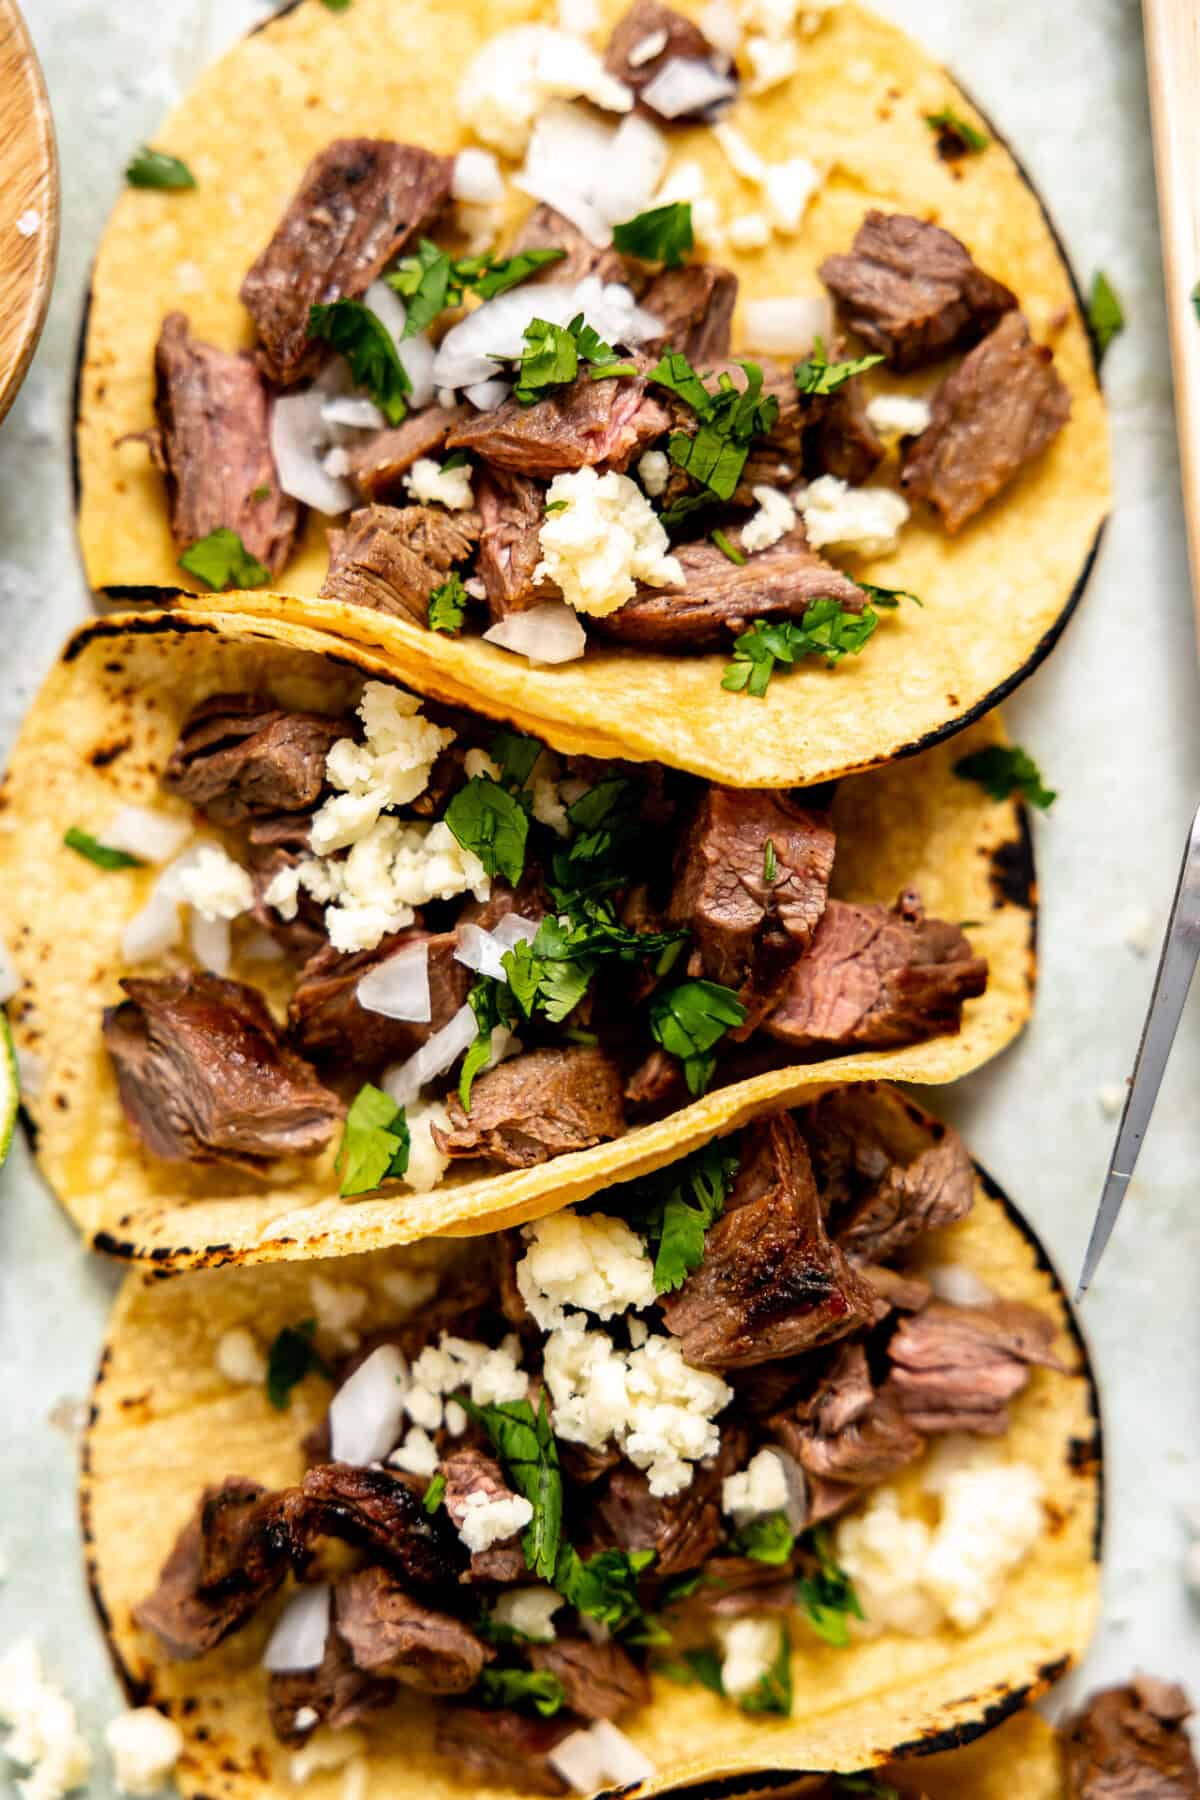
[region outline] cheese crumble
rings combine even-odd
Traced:
[[[474,1555],[514,1536],[530,1522],[533,1516],[533,1505],[524,1496],[513,1494],[491,1499],[482,1490],[466,1495],[462,1504],[465,1510],[459,1530],[459,1538]]]
[[[556,476],[547,492],[548,505],[562,504],[562,509],[548,514],[538,533],[543,555],[534,579],[551,578],[561,589],[567,602],[578,612],[600,617],[613,613],[634,595],[639,581],[655,588],[683,584],[683,572],[678,559],[671,555],[668,535],[643,492],[631,478],[611,470],[600,476],[592,467]]]
[[[869,423],[884,440],[895,440],[907,436],[919,436],[926,430],[931,420],[931,408],[928,401],[920,397],[899,393],[882,393],[874,396],[867,402],[866,415]]]
[[[715,1628],[723,1653],[721,1669],[722,1687],[728,1696],[738,1700],[754,1691],[769,1674],[778,1656],[784,1627],[778,1617],[749,1617],[728,1620],[715,1619]]]
[[[752,553],[766,549],[778,542],[796,526],[796,510],[787,496],[780,491],[765,485],[755,487],[752,492],[759,509],[743,527],[741,543],[744,551]]]
[[[474,504],[470,467],[466,463],[449,469],[427,457],[418,458],[404,478],[404,485],[414,500],[422,504],[438,503],[451,510],[469,510]]]
[[[445,1131],[450,1127],[449,1111],[440,1100],[414,1103],[407,1110],[410,1144],[408,1166],[403,1180],[415,1192],[428,1192],[437,1186],[450,1163],[450,1157],[443,1153],[434,1139],[432,1129],[435,1124]]]
[[[653,1268],[643,1241],[623,1220],[598,1214],[580,1215],[568,1209],[525,1227],[526,1255],[516,1264],[516,1284],[534,1320],[545,1332],[567,1323],[571,1307],[605,1319],[652,1304],[655,1299]]]
[[[24,1800],[55,1800],[86,1783],[91,1770],[91,1753],[78,1728],[74,1709],[60,1688],[46,1677],[39,1652],[31,1637],[19,1639],[0,1660],[0,1719],[10,1731],[2,1749],[9,1761],[24,1766],[30,1774],[14,1784]]]
[[[188,850],[162,877],[162,891],[171,898],[184,901],[206,921],[231,920],[254,907],[254,883],[248,871],[217,844],[205,843]]]
[[[722,1510],[741,1526],[758,1517],[785,1511],[789,1505],[790,1491],[783,1463],[778,1453],[768,1448],[762,1448],[751,1460],[745,1469],[726,1478],[722,1485]]]
[[[536,1642],[550,1642],[557,1637],[552,1615],[564,1605],[563,1596],[547,1585],[538,1584],[504,1591],[498,1597],[492,1611],[494,1621],[513,1630],[525,1639]]]
[[[183,1750],[184,1740],[178,1725],[155,1708],[147,1706],[126,1711],[114,1718],[105,1728],[105,1741],[112,1758],[116,1784],[122,1792],[136,1797],[156,1794],[168,1781]]]
[[[823,475],[800,491],[796,501],[804,518],[809,543],[814,550],[834,546],[866,556],[881,556],[897,548],[900,530],[910,515],[909,505],[900,495],[885,487],[852,487],[834,475]]]
[[[235,1327],[222,1334],[216,1345],[214,1361],[219,1372],[226,1380],[237,1384],[257,1386],[265,1382],[267,1371],[267,1360],[255,1336],[247,1328]]]
[[[310,842],[318,857],[361,840],[386,808],[409,804],[425,790],[436,757],[453,739],[454,733],[423,717],[418,697],[382,682],[367,682],[357,710],[364,727],[364,743],[346,737],[334,743],[327,758],[326,773],[329,783],[339,791],[314,813]]]

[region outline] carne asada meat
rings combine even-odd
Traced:
[[[996,1301],[986,1305],[960,1307],[934,1301],[916,1316],[904,1319],[887,1345],[892,1367],[883,1392],[893,1398],[910,1424],[920,1432],[968,1431],[982,1435],[1003,1435],[1009,1427],[1008,1401],[1025,1388],[1033,1365],[1062,1372],[1064,1366],[1051,1349],[1057,1331],[1053,1319],[1036,1308],[1018,1302]]]
[[[192,709],[160,779],[165,788],[192,803],[217,825],[230,826],[274,815],[306,813],[317,804],[325,784],[326,758],[334,743],[347,734],[347,720],[315,713],[283,710],[257,694],[214,694]],[[278,827],[272,835],[278,841],[298,832],[307,847],[308,817]]]
[[[865,395],[860,378],[853,377],[824,401],[810,430],[806,434],[805,469],[812,477],[827,473],[856,486],[865,483],[885,456],[885,447],[869,421]]]
[[[697,1367],[715,1369],[743,1368],[817,1348],[859,1328],[873,1316],[873,1293],[826,1235],[808,1154],[793,1120],[786,1113],[747,1130],[741,1166],[723,1216],[706,1234],[703,1261],[676,1292],[661,1299],[666,1329],[679,1338],[684,1359]]]
[[[285,1046],[260,994],[252,987],[205,972],[154,980],[127,978],[120,983],[128,998],[103,1014],[103,1036],[115,1069],[122,1104],[129,1123],[153,1155],[172,1161],[223,1162],[257,1172],[273,1157],[314,1154],[328,1143],[344,1112],[340,1099],[320,1083],[313,1069]]]
[[[368,1566],[339,1580],[335,1590],[336,1629],[348,1646],[358,1669],[391,1676],[404,1685],[435,1696],[464,1693],[475,1684],[484,1665],[494,1660],[495,1652],[458,1619],[428,1607],[413,1599],[390,1572],[378,1566]]]
[[[903,1274],[896,1270],[877,1264],[856,1262],[854,1266],[875,1291],[877,1297],[875,1319],[880,1322],[894,1311],[912,1313],[920,1312],[930,1301],[933,1293],[929,1283],[918,1277]]]
[[[505,1787],[524,1794],[565,1795],[569,1786],[549,1762],[549,1755],[578,1726],[570,1719],[542,1717],[505,1708],[475,1708],[464,1706],[449,1706],[436,1710],[434,1750],[467,1775],[488,1786]]]
[[[563,1685],[566,1706],[581,1717],[592,1720],[616,1718],[649,1703],[651,1691],[648,1677],[621,1646],[612,1640],[596,1644],[587,1639],[560,1635],[552,1644],[533,1646],[528,1655],[534,1669],[551,1672]]]
[[[538,203],[526,218],[512,245],[511,255],[530,250],[556,249],[566,252],[565,257],[543,266],[526,284],[574,286],[589,276],[595,275],[604,284],[616,282],[639,294],[645,285],[645,275],[640,266],[610,245],[602,248],[593,245],[573,223],[547,203]]]
[[[239,296],[254,320],[261,346],[260,359],[269,377],[285,386],[312,372],[323,352],[309,338],[309,307],[346,298],[359,298],[408,241],[427,228],[449,199],[454,159],[383,139],[357,138],[334,141],[311,162],[276,231],[243,280]]]
[[[621,472],[648,443],[665,434],[671,417],[640,376],[594,380],[588,372],[528,407],[511,398],[493,411],[479,413],[452,429],[447,439],[448,447],[465,449],[497,467],[546,480],[562,472],[601,464]]]
[[[886,1047],[959,1032],[964,1002],[985,992],[988,970],[986,960],[975,956],[963,931],[946,921],[925,919],[917,895],[905,892],[894,909],[830,900],[806,955],[793,966],[780,1002],[764,1023],[766,1032],[795,1051],[827,1050],[832,1046]]]
[[[665,1498],[651,1495],[648,1476],[623,1458],[589,1498],[588,1521],[593,1535],[591,1549],[654,1550],[654,1576],[661,1579],[688,1572],[704,1564],[726,1535],[720,1507],[722,1481],[744,1460],[745,1436],[734,1427],[723,1434],[721,1452],[697,1464],[690,1486]],[[727,1450],[726,1435],[732,1440]]]
[[[733,1037],[747,1037],[773,1003],[789,968],[809,946],[824,910],[836,843],[828,815],[802,808],[781,792],[707,786],[676,855],[674,884],[668,909],[670,922],[687,925],[699,949],[706,977],[735,991],[747,1009],[747,1022]],[[773,846],[774,873],[769,880],[765,872],[769,846]]]
[[[420,1501],[404,1481],[383,1470],[334,1462],[309,1468],[299,1486],[282,1497],[294,1560],[301,1568],[319,1538],[336,1538],[364,1550],[396,1572],[408,1588],[425,1595],[449,1594],[456,1588],[464,1554],[456,1538],[435,1518],[427,1516]]]
[[[545,489],[525,475],[484,468],[477,479],[476,491],[482,525],[476,571],[484,583],[490,615],[494,622],[560,595],[557,585],[547,579],[534,580],[542,555],[539,533],[545,516]]]
[[[706,63],[715,74],[724,76],[729,69],[729,58],[720,53],[693,20],[656,0],[636,0],[615,26],[605,55],[606,70],[638,94],[638,109],[653,120],[670,124],[695,122],[712,116],[712,103],[702,109],[665,115],[642,97],[643,92],[670,63],[677,61]]]
[[[682,589],[663,590],[644,586],[622,608],[595,621],[599,629],[623,642],[670,649],[698,650],[719,647],[759,618],[801,618],[816,599],[833,598],[847,611],[861,613],[867,599],[861,588],[810,548],[800,523],[771,547],[749,556],[744,565],[734,564],[710,539],[679,545],[675,551],[685,576]],[[740,529],[727,533],[735,548],[740,547]]]
[[[640,304],[662,323],[661,336],[643,346],[648,351],[662,352],[668,349],[684,354],[695,367],[705,367],[730,356],[732,321],[738,293],[738,279],[732,272],[716,264],[688,263],[673,269],[664,269],[650,284]]]
[[[373,950],[345,954],[326,944],[305,964],[288,1006],[289,1037],[297,1051],[317,1062],[330,1061],[340,1068],[380,1065],[408,1058],[462,1007],[472,980],[471,972],[453,957],[458,937],[454,931],[430,935],[414,927],[387,937]],[[428,1022],[399,1021],[360,1006],[356,987],[366,974],[405,947],[425,940],[427,945],[431,1016]]]
[[[855,1490],[879,1484],[916,1460],[925,1449],[925,1439],[904,1415],[893,1396],[877,1397],[862,1344],[843,1347],[808,1399],[769,1420],[780,1442],[809,1476],[810,1526],[842,1509],[857,1497]]]
[[[1185,1691],[1178,1685],[1137,1674],[1128,1686],[1112,1688],[1093,1695],[1086,1707],[1063,1727],[1068,1800],[1200,1800],[1200,1775],[1185,1724],[1192,1710]]]
[[[1017,307],[1016,295],[979,269],[960,240],[939,226],[907,216],[870,210],[858,230],[849,253],[827,258],[820,267],[821,278],[832,291],[846,325],[898,370],[912,370],[985,336],[1005,313]]]
[[[246,1622],[259,1605],[279,1586],[289,1569],[289,1548],[278,1499],[256,1482],[232,1476],[218,1486],[206,1488],[197,1509],[181,1531],[161,1571],[155,1591],[133,1611],[136,1622],[158,1638],[172,1657],[188,1661],[203,1655]]]
[[[450,1157],[481,1156],[514,1168],[529,1167],[555,1156],[583,1149],[624,1133],[621,1069],[599,1048],[583,1046],[565,1049],[543,1048],[514,1057],[479,1077],[473,1087],[469,1114],[455,1095],[448,1101],[449,1128],[432,1127],[439,1148]]]
[[[368,501],[404,505],[408,498],[402,479],[419,459],[433,456],[443,448],[449,430],[465,416],[463,408],[432,405],[409,415],[399,426],[386,428],[348,450],[351,477]]]
[[[681,1102],[686,1094],[686,1083],[683,1066],[679,1059],[657,1045],[638,1066],[625,1084],[624,1097],[629,1106],[635,1109],[651,1109]]]
[[[163,321],[155,356],[157,430],[150,437],[153,456],[167,482],[173,537],[183,549],[223,527],[236,532],[245,547],[275,577],[291,556],[302,517],[297,502],[282,492],[271,449],[269,404],[262,378],[249,354],[225,351],[191,337],[186,315],[173,311]]]
[[[351,514],[345,528],[329,532],[330,565],[319,595],[398,616],[423,626],[427,624],[429,596],[456,565],[465,561],[480,533],[477,513],[420,506],[392,507],[372,504]]]
[[[271,1726],[280,1742],[293,1747],[304,1743],[319,1723],[334,1731],[351,1727],[384,1711],[394,1702],[399,1690],[395,1679],[370,1674],[355,1664],[346,1642],[335,1628],[330,1627],[321,1664],[315,1669],[271,1674],[268,1686],[268,1703]],[[296,1716],[315,1715],[314,1722],[297,1727]]]
[[[500,1465],[485,1451],[469,1448],[452,1451],[441,1463],[441,1472],[445,1478],[444,1508],[456,1531],[461,1527],[471,1508],[471,1497],[481,1493],[487,1501],[512,1498],[513,1491],[505,1481]],[[525,1578],[528,1566],[516,1535],[472,1554],[469,1567],[462,1577],[464,1581],[516,1582]]]
[[[1053,351],[1032,341],[1023,313],[1010,313],[963,361],[934,394],[930,426],[908,448],[902,467],[902,485],[909,496],[927,500],[938,510],[947,531],[954,535],[1030,461],[1039,455],[1068,421],[1071,409],[1070,393],[1053,366]]]
[[[926,1231],[952,1225],[972,1210],[975,1172],[959,1134],[888,1085],[869,1083],[833,1090],[800,1114],[798,1121],[811,1155],[829,1228],[850,1257],[884,1264]]]

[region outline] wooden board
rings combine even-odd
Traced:
[[[41,70],[15,0],[0,0],[0,419],[6,414],[21,384],[41,332],[49,300],[57,251],[59,223],[59,181],[53,122]]]

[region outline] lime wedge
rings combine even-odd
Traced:
[[[19,1075],[14,1046],[6,1013],[0,1007],[0,1166],[6,1160],[11,1142],[19,1104]]]

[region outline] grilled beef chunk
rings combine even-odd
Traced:
[[[801,618],[815,600],[830,597],[852,612],[862,612],[866,599],[863,590],[809,547],[801,524],[775,544],[749,557],[743,567],[735,564],[708,539],[681,545],[675,550],[685,575],[682,589],[656,589],[643,586],[623,607],[595,622],[603,632],[622,641],[652,647],[699,650],[719,647],[758,618]],[[736,548],[740,543],[740,530],[727,533]]]
[[[530,279],[530,283],[576,285],[589,275],[595,275],[604,283],[618,282],[639,294],[646,281],[640,267],[612,247],[600,248],[593,245],[572,222],[548,204],[540,203],[531,211],[514,240],[512,254],[531,249],[558,249],[566,252],[565,258],[547,264]]]
[[[746,1023],[734,1036],[748,1036],[772,1004],[791,965],[808,948],[824,910],[836,843],[827,815],[800,807],[780,792],[707,786],[688,830],[677,851],[668,919],[689,928],[701,953],[705,976],[736,991],[748,1011]],[[773,847],[774,874],[769,880],[765,868],[769,845]]]
[[[426,626],[431,590],[443,584],[451,569],[466,559],[479,535],[479,518],[474,512],[455,512],[423,506],[391,507],[372,505],[352,513],[345,528],[329,532],[330,562],[320,595],[402,617]]]
[[[364,1671],[389,1675],[405,1686],[438,1696],[463,1693],[475,1684],[484,1665],[494,1659],[494,1652],[456,1617],[430,1609],[411,1597],[389,1571],[373,1564],[339,1580],[335,1592],[336,1629],[350,1649],[355,1665]]]
[[[173,311],[163,321],[155,356],[157,430],[151,436],[151,449],[168,487],[172,532],[178,545],[186,548],[222,526],[237,533],[248,552],[276,576],[292,553],[300,524],[300,507],[281,490],[270,445],[269,403],[263,381],[250,355],[222,350],[191,337],[186,315]]]
[[[662,1579],[697,1568],[709,1557],[726,1534],[720,1507],[722,1481],[744,1462],[748,1438],[737,1426],[725,1427],[718,1455],[697,1463],[691,1484],[677,1494],[659,1498],[650,1493],[648,1476],[623,1458],[589,1498],[589,1522],[593,1536],[591,1549],[655,1550],[654,1577]]]
[[[892,1367],[883,1392],[893,1398],[911,1425],[920,1432],[968,1431],[983,1435],[1003,1435],[1009,1427],[1008,1401],[1024,1388],[1034,1365],[1062,1371],[1063,1365],[1051,1350],[1056,1330],[1053,1318],[1035,1308],[1018,1302],[998,1301],[985,1305],[958,1307],[935,1301],[914,1317],[904,1319],[887,1345]]]
[[[348,451],[351,476],[368,501],[404,505],[408,498],[402,479],[418,459],[434,455],[443,447],[449,431],[465,414],[462,408],[433,405],[413,413],[397,427],[384,429]]]
[[[675,1651],[712,1646],[715,1620],[773,1613],[790,1614],[796,1609],[795,1586],[790,1564],[768,1565],[747,1557],[726,1554],[710,1557],[704,1565],[702,1580],[694,1592],[665,1606],[663,1614]]]
[[[885,447],[867,417],[866,402],[860,379],[854,376],[828,398],[818,411],[815,422],[806,435],[805,464],[807,472],[813,475],[828,473],[853,485],[864,484],[884,457]]]
[[[1128,1686],[1109,1689],[1092,1696],[1085,1709],[1064,1726],[1068,1800],[1200,1800],[1200,1775],[1185,1724],[1192,1710],[1185,1691],[1177,1685],[1138,1674]]]
[[[895,1270],[876,1264],[856,1262],[855,1266],[876,1293],[876,1322],[880,1322],[894,1311],[912,1313],[920,1312],[929,1302],[932,1296],[930,1284],[918,1277],[906,1276]]]
[[[559,595],[557,585],[545,579],[535,582],[535,572],[542,555],[539,533],[544,518],[545,494],[542,486],[526,476],[485,468],[478,477],[476,489],[482,525],[476,571],[486,589],[488,606],[493,622]]]
[[[974,1175],[970,1159],[957,1133],[893,1088],[875,1082],[833,1090],[800,1114],[798,1122],[810,1152],[829,1228],[850,1257],[884,1264],[924,1232],[953,1224],[970,1212],[974,1196]]]
[[[738,278],[730,271],[714,264],[691,263],[664,270],[649,285],[641,304],[662,323],[662,335],[643,347],[648,351],[670,349],[684,354],[694,365],[703,367],[730,357],[732,319],[738,295]]]
[[[295,866],[302,858],[302,854],[281,847],[257,848],[251,845],[248,863],[254,886],[253,916],[258,926],[271,935],[286,953],[302,961],[312,957],[327,941],[323,907],[302,889],[297,893],[297,910],[294,919],[287,920],[266,901],[266,894],[278,874],[285,868]]]
[[[948,533],[956,533],[1030,461],[1040,454],[1067,422],[1071,409],[1070,393],[1053,367],[1053,351],[1032,341],[1024,315],[1012,312],[974,349],[941,385],[933,398],[931,424],[907,449],[902,468],[902,486],[911,497],[928,500],[939,512]]]
[[[662,114],[641,96],[645,88],[673,61],[703,62],[723,76],[727,72],[730,60],[716,49],[693,20],[656,0],[636,0],[615,26],[606,52],[605,65],[610,73],[635,91],[639,110],[658,122],[686,123],[710,117],[713,107],[669,115]],[[646,54],[646,48],[661,44],[652,55]]]
[[[436,1753],[457,1766],[460,1771],[488,1786],[501,1786],[523,1794],[566,1795],[569,1786],[548,1762],[550,1752],[578,1726],[570,1719],[546,1718],[509,1709],[491,1709],[456,1706],[439,1708],[435,1717],[434,1746]]]
[[[207,1488],[196,1510],[179,1535],[161,1571],[155,1591],[133,1611],[137,1623],[154,1634],[174,1659],[192,1660],[206,1653],[241,1626],[282,1581],[289,1567],[288,1540],[277,1499],[254,1481],[232,1476],[216,1487]]]
[[[593,380],[587,372],[528,407],[511,398],[493,411],[479,413],[453,429],[446,440],[450,448],[464,448],[496,466],[524,475],[548,479],[561,472],[600,464],[623,471],[640,449],[667,430],[671,418],[640,376]]]
[[[394,1571],[410,1589],[421,1595],[449,1594],[456,1587],[463,1557],[456,1538],[435,1518],[431,1520],[407,1484],[384,1470],[333,1462],[309,1468],[298,1487],[288,1491],[283,1504],[295,1561],[302,1567],[314,1543],[323,1536],[335,1538],[364,1549]]]
[[[482,1495],[486,1501],[512,1498],[512,1491],[505,1481],[500,1465],[483,1450],[464,1448],[450,1453],[442,1462],[441,1469],[446,1481],[444,1504],[447,1515],[457,1531],[471,1511],[473,1496]],[[526,1563],[518,1538],[514,1537],[472,1554],[469,1569],[464,1573],[463,1580],[509,1583],[522,1580],[526,1573]]]
[[[332,744],[346,735],[346,720],[315,713],[285,711],[257,694],[214,694],[195,707],[184,724],[161,778],[163,786],[202,810],[214,823],[230,826],[273,815],[307,813],[317,802],[324,788],[326,759]],[[294,823],[307,844],[308,817]],[[276,842],[287,828],[277,827]]]
[[[270,378],[287,385],[312,372],[323,351],[309,339],[309,311],[313,304],[360,297],[407,242],[430,223],[449,198],[454,159],[383,139],[357,138],[334,141],[311,162],[276,231],[243,280],[239,296],[254,320],[261,346],[260,359]]]
[[[340,1632],[330,1628],[322,1661],[317,1669],[271,1674],[267,1690],[271,1726],[276,1737],[285,1745],[296,1746],[304,1743],[318,1724],[339,1731],[376,1715],[392,1704],[399,1690],[396,1682],[388,1677],[374,1676],[356,1665]],[[296,1716],[303,1711],[317,1715],[313,1723],[297,1727]]]
[[[622,1072],[599,1047],[574,1047],[567,1049],[543,1048],[514,1057],[481,1076],[474,1084],[469,1114],[455,1095],[448,1103],[450,1128],[433,1127],[434,1136],[443,1153],[452,1157],[481,1156],[509,1167],[530,1167],[553,1156],[579,1150],[623,1134]]]
[[[902,894],[895,908],[829,901],[807,954],[792,967],[782,998],[764,1023],[766,1032],[795,1051],[826,1050],[831,1045],[884,1047],[960,1031],[963,1003],[985,991],[988,973],[986,960],[974,955],[963,931],[946,921],[925,919],[916,894]]]
[[[409,1057],[462,1007],[472,980],[471,972],[453,958],[458,936],[452,931],[430,936],[416,927],[385,937],[374,950],[345,954],[326,944],[305,965],[288,1005],[289,1037],[299,1052],[317,1062],[330,1061],[340,1067],[376,1066]],[[395,1020],[360,1006],[356,988],[365,974],[407,946],[425,939],[427,943],[431,1018],[423,1023]]]
[[[920,1457],[926,1440],[905,1417],[894,1397],[877,1397],[862,1344],[843,1346],[809,1397],[770,1421],[782,1445],[800,1464],[809,1478],[809,1525],[815,1524],[843,1509],[858,1497],[857,1491],[885,1480]]]
[[[723,1217],[706,1233],[704,1260],[676,1292],[662,1299],[666,1328],[680,1339],[684,1359],[697,1367],[716,1369],[747,1367],[817,1347],[853,1332],[872,1317],[873,1293],[826,1235],[807,1151],[790,1115],[782,1114],[748,1130],[741,1166]]]
[[[683,1066],[680,1060],[657,1046],[646,1057],[635,1070],[626,1083],[624,1091],[625,1101],[633,1108],[657,1108],[680,1102],[687,1092]]]
[[[254,988],[207,973],[193,973],[157,980],[127,978],[120,983],[129,999],[103,1013],[103,1035],[115,1068],[122,1105],[131,1126],[152,1154],[170,1161],[224,1162],[258,1172],[273,1157],[314,1154],[328,1143],[344,1111],[339,1098],[321,1084],[312,1068],[285,1046],[260,994]]]
[[[611,1719],[650,1703],[650,1680],[628,1654],[615,1642],[594,1643],[585,1638],[559,1636],[554,1643],[531,1648],[528,1659],[535,1669],[548,1671],[559,1679],[564,1689],[566,1706],[577,1715],[590,1720]]]
[[[858,229],[849,253],[827,258],[820,267],[821,278],[832,291],[846,325],[898,370],[915,369],[959,347],[977,343],[1017,301],[1013,292],[977,268],[965,246],[947,230],[903,214],[887,214],[871,209]]]

